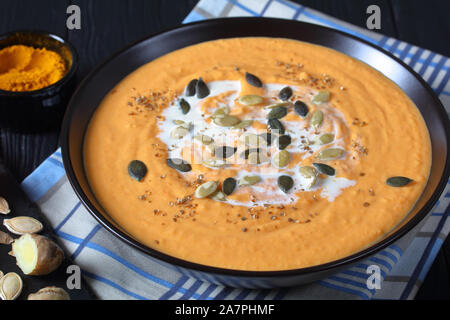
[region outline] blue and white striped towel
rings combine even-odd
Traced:
[[[401,299],[410,299],[414,297],[442,244],[450,231],[449,210],[450,194],[448,184],[441,199],[426,219],[411,232],[396,243],[366,261],[321,281],[303,286],[270,290],[254,290],[226,288],[194,279],[167,268],[119,241],[99,225],[81,205],[67,180],[61,159],[61,154],[58,150],[24,181],[22,186],[31,199],[37,203],[53,227],[63,245],[83,271],[87,280],[99,298],[104,299]],[[357,36],[376,44],[393,53],[408,64],[430,84],[448,110],[450,110],[450,59],[430,51],[350,25],[305,7],[282,0],[201,0],[184,21],[188,22],[215,17],[234,16],[266,16],[300,20],[332,27]],[[379,290],[369,290],[366,285],[367,267],[374,264],[380,267],[383,280]]]

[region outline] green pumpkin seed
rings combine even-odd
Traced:
[[[131,177],[136,180],[140,182],[144,178],[147,173],[147,168],[145,164],[141,161],[137,160],[134,160],[129,163],[128,168],[128,172]]]
[[[280,100],[285,101],[289,100],[293,94],[292,88],[288,87],[285,87],[280,91],[278,96]]]
[[[265,132],[267,133],[263,133],[259,135],[262,139],[264,139],[265,142],[267,146],[270,146],[272,143],[272,136],[270,132]]]
[[[320,144],[318,145],[323,145],[328,144],[334,141],[334,134],[328,133],[326,133],[321,135],[316,139],[316,143]]]
[[[300,101],[296,101],[294,105],[294,109],[295,111],[300,117],[305,118],[307,115],[309,111],[309,109],[307,105],[304,102]]]
[[[253,124],[253,120],[243,120],[237,124],[233,126],[233,129],[244,129],[251,126]]]
[[[339,148],[330,148],[320,151],[316,157],[320,160],[324,160],[327,161],[331,160],[335,160],[339,158],[344,154],[344,150]]]
[[[198,80],[196,79],[192,79],[188,84],[185,91],[186,92],[186,96],[194,96],[196,92],[196,87]]]
[[[195,192],[195,197],[198,198],[205,198],[211,195],[216,191],[219,184],[217,181],[209,181],[205,183],[204,183],[197,188]]]
[[[278,183],[279,188],[285,193],[288,193],[289,191],[293,186],[294,182],[292,178],[291,177],[286,175],[283,175],[279,177],[277,181]]]
[[[172,130],[170,135],[172,139],[181,139],[186,136],[189,132],[189,129],[186,128],[181,126],[178,126]]]
[[[278,137],[278,146],[279,150],[283,150],[287,148],[290,145],[292,141],[291,137],[288,135],[282,135]]]
[[[287,166],[289,164],[290,160],[290,155],[288,151],[286,150],[282,150],[272,156],[272,162],[275,167],[279,168],[283,168]]]
[[[307,179],[309,179],[317,176],[318,174],[317,170],[313,167],[309,166],[303,166],[299,168],[299,171],[302,176]]]
[[[192,169],[191,165],[187,162],[181,159],[175,158],[169,159],[171,158],[165,160],[168,166],[181,172],[188,172],[192,170]]]
[[[250,186],[255,184],[261,181],[261,179],[259,176],[253,175],[255,176],[245,176],[239,179],[238,184],[239,188],[240,187]]]
[[[223,159],[228,158],[232,156],[236,153],[237,149],[236,147],[222,146],[214,149],[214,155],[215,157]]]
[[[240,155],[241,158],[247,160],[250,154],[250,153],[257,152],[258,152],[258,153],[262,151],[262,149],[258,148],[255,148],[251,149],[247,149],[243,152]]]
[[[248,163],[252,165],[257,165],[268,162],[269,160],[267,156],[263,153],[258,150],[261,150],[259,149],[255,149],[259,151],[257,151],[251,152],[249,152],[248,159]]]
[[[256,146],[254,147],[266,146],[267,142],[266,141],[262,136],[252,133],[248,133],[241,135],[239,139],[246,145],[249,146]]]
[[[179,103],[182,113],[185,115],[188,113],[189,113],[190,109],[191,109],[190,105],[186,100],[182,98]]]
[[[209,167],[219,168],[223,167],[227,165],[227,162],[221,159],[207,159],[202,161],[202,164]]]
[[[216,109],[213,115],[214,117],[216,116],[220,116],[229,114],[230,110],[231,109],[227,106],[222,106],[224,107],[220,107]]]
[[[324,115],[322,111],[320,110],[315,110],[312,115],[311,118],[311,125],[316,128],[320,127],[322,124],[324,119]]]
[[[284,134],[285,132],[285,130],[283,124],[277,119],[271,119],[269,120],[268,121],[268,128],[272,131],[278,131],[279,134]]]
[[[217,190],[214,194],[210,195],[210,197],[212,200],[219,201],[225,201],[227,200],[226,196],[223,192],[219,190],[218,192]]]
[[[391,177],[386,180],[386,182],[389,186],[394,187],[402,187],[407,185],[413,181],[412,179],[406,177],[400,176],[394,176],[396,177]]]
[[[220,116],[214,117],[213,122],[217,125],[223,127],[231,127],[239,123],[240,121],[241,120],[236,117],[228,115],[224,115]]]
[[[231,195],[235,189],[237,184],[237,182],[234,178],[228,177],[230,178],[225,179],[222,185],[222,190],[225,195]]]
[[[238,101],[240,103],[247,106],[251,106],[261,104],[264,100],[264,98],[260,96],[256,95],[244,95],[239,98]]]
[[[315,96],[314,95],[311,101],[315,104],[320,104],[326,102],[328,102],[330,98],[330,92],[325,90],[326,91],[322,91],[318,92]]]
[[[289,102],[282,102],[280,103],[273,104],[265,107],[263,108],[267,109],[273,109],[279,107],[288,107],[292,104]]]
[[[197,98],[202,99],[206,97],[210,94],[210,91],[208,87],[201,77],[199,78],[196,84],[196,90]]]
[[[181,120],[173,120],[173,123],[179,126],[187,129],[190,130],[192,126],[192,123],[183,121]]]
[[[286,116],[288,111],[286,107],[275,107],[268,113],[267,118],[268,119],[280,119]]]
[[[211,137],[206,135],[200,134],[195,136],[194,135],[194,139],[200,142],[205,145],[209,145],[214,142],[214,139]]]
[[[245,76],[247,83],[255,87],[261,88],[263,85],[260,79],[254,75],[250,73],[246,72]]]
[[[334,176],[336,171],[335,170],[334,168],[328,165],[320,163],[313,163],[313,166],[321,173],[330,176]]]

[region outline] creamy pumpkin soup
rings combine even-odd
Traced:
[[[368,246],[397,226],[413,206],[426,184],[430,167],[431,150],[428,132],[421,115],[409,98],[391,81],[367,65],[338,52],[322,47],[292,40],[269,38],[236,38],[202,43],[173,52],[144,65],[120,82],[105,98],[92,118],[85,140],[84,155],[86,172],[95,195],[112,218],[139,241],[166,254],[205,265],[242,270],[284,270],[317,265],[345,257]]]

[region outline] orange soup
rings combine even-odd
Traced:
[[[402,221],[418,199],[428,179],[431,156],[429,134],[421,115],[411,100],[390,80],[364,63],[327,48],[297,41],[274,38],[236,38],[202,43],[172,52],[141,67],[123,80],[106,96],[94,115],[86,135],[84,149],[85,167],[90,184],[99,201],[114,220],[143,244],[170,255],[204,265],[242,270],[286,270],[322,264],[356,253],[383,237]]]

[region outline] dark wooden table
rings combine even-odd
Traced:
[[[42,29],[61,35],[70,41],[77,48],[80,58],[79,79],[85,76],[91,68],[124,46],[155,32],[178,25],[196,4],[198,0],[35,0],[0,0],[0,34],[17,29]],[[438,0],[296,0],[294,1],[360,26],[365,27],[367,18],[366,9],[370,4],[378,4],[381,9],[381,33],[433,50],[450,57],[450,21],[448,17],[450,10],[450,2]],[[21,181],[58,147],[58,131],[36,134],[28,134],[14,133],[0,128],[0,156],[17,181]],[[450,299],[450,241],[448,238],[439,253],[425,281],[418,294],[416,299]],[[82,15],[82,30],[70,31],[66,28],[66,8],[72,4],[80,5]]]

